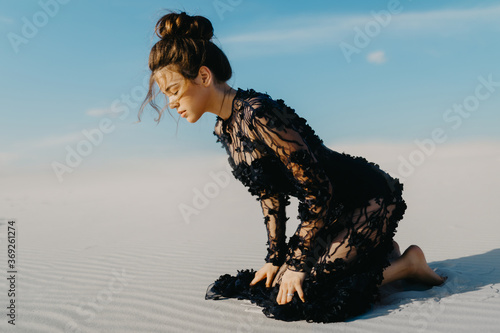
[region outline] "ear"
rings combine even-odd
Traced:
[[[213,76],[209,68],[205,66],[201,66],[199,70],[198,76],[201,81],[201,84],[205,86],[205,87],[209,86],[212,82],[213,78]]]

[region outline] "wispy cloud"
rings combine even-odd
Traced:
[[[350,41],[355,34],[354,29],[358,28],[362,30],[367,23],[375,20],[373,14],[363,15],[349,15],[325,14],[318,16],[305,16],[285,17],[274,21],[264,30],[245,32],[227,36],[223,36],[219,39],[223,47],[237,54],[261,54],[299,52],[313,46],[326,46],[335,47],[340,41]],[[459,32],[470,31],[486,26],[490,29],[500,29],[500,6],[487,7],[464,9],[450,9],[414,12],[407,11],[404,6],[401,13],[392,15],[387,25],[382,28],[382,33],[398,36],[408,36],[408,34],[436,34],[447,35]],[[372,11],[378,12],[383,8]]]
[[[87,116],[100,118],[104,117],[109,118],[117,118],[123,116],[123,113],[122,113],[115,111],[114,112],[112,108],[91,108],[84,112]]]
[[[362,23],[364,18],[358,17],[343,17],[336,15],[324,15],[320,17],[301,16],[284,18],[276,21],[265,30],[248,32],[222,37],[219,39],[222,45],[226,49],[232,49],[233,53],[240,53],[250,55],[256,54],[285,53],[304,50],[310,47],[317,45],[334,42],[340,42],[350,27]]]
[[[487,24],[491,27],[500,28],[500,22],[498,18],[500,14],[500,6],[487,7],[464,9],[457,9],[437,10],[422,12],[408,12],[395,16],[394,20],[398,28],[402,28],[406,31],[423,32],[435,31],[437,29],[450,29],[462,28],[469,29],[471,23],[480,24]]]
[[[101,117],[106,116],[111,114],[113,112],[109,109],[103,108],[94,108],[86,111],[85,114],[92,117]]]
[[[302,42],[311,43],[316,43],[326,37],[339,37],[342,31],[347,28],[350,24],[354,24],[362,21],[358,18],[352,17],[350,18],[333,15],[313,18],[300,16],[292,18],[283,18],[282,21],[274,23],[270,30],[259,31],[234,35],[222,38],[220,42],[227,43],[277,42],[284,41],[293,41],[298,43]]]
[[[65,135],[45,137],[45,138],[40,139],[33,143],[33,147],[47,147],[62,146],[68,144],[74,143],[74,142],[83,138],[83,134],[80,132],[76,132],[72,133],[66,134]]]
[[[15,21],[13,19],[8,17],[2,16],[0,16],[0,24],[11,24]]]
[[[376,64],[381,64],[387,61],[384,51],[375,51],[370,53],[369,53],[366,58],[368,62]]]

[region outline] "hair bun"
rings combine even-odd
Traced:
[[[160,18],[155,27],[155,32],[161,39],[174,38],[185,38],[200,39],[208,41],[213,37],[213,27],[211,23],[207,18],[200,16],[191,16],[183,12],[179,13],[169,13]]]

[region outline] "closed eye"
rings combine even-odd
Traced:
[[[175,83],[174,83],[169,86],[165,89],[165,95],[170,96],[170,95],[174,96],[177,95],[177,94],[179,90],[178,89],[174,92],[176,93],[172,92],[173,87],[174,88],[178,88],[175,86],[177,86],[177,82]]]

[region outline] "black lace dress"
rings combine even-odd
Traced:
[[[238,270],[236,275],[224,274],[208,287],[205,298],[214,300],[226,298],[248,299],[262,307],[266,316],[285,321],[302,320],[313,322],[329,322],[342,321],[365,312],[377,300],[383,269],[389,265],[388,256],[393,249],[392,241],[398,223],[407,207],[402,197],[402,185],[374,164],[361,157],[355,157],[328,149],[308,124],[281,100],[273,100],[268,95],[249,90],[238,89],[233,105],[232,114],[227,120],[217,117],[214,133],[228,153],[233,175],[245,185],[261,204],[268,237],[268,252],[264,261],[280,267],[271,287],[265,288],[265,279],[254,286],[248,286],[256,272],[252,269]],[[280,306],[276,301],[282,276],[287,269],[307,273],[302,286],[306,300],[304,304],[296,293],[291,302]],[[298,217],[301,222],[294,234],[287,242],[285,231],[287,218],[285,210],[291,195],[299,199]]]

